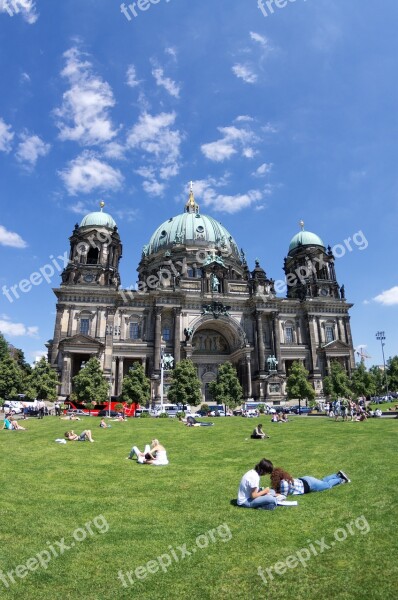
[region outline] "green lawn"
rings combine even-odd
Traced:
[[[40,554],[47,568],[31,560],[32,571],[21,568],[8,589],[0,579],[0,597],[26,600],[139,598],[144,600],[203,599],[247,599],[261,598],[311,600],[324,599],[391,599],[397,597],[397,420],[375,419],[364,423],[338,422],[328,418],[294,417],[286,424],[270,424],[270,417],[260,418],[271,440],[248,439],[257,419],[217,418],[213,428],[186,428],[175,420],[139,419],[113,424],[111,430],[100,430],[95,416],[74,424],[76,432],[91,427],[96,443],[55,444],[69,424],[51,416],[42,421],[29,419],[26,432],[0,432],[3,461],[2,475],[0,568],[6,573]],[[267,511],[246,510],[232,505],[241,476],[264,456],[298,476],[308,474],[321,477],[343,468],[353,481],[326,492],[298,497],[299,506]],[[166,467],[148,467],[125,459],[132,444],[142,446],[156,436],[167,448],[171,464]],[[311,554],[305,566],[290,558],[291,569],[278,565],[270,578],[265,570],[293,556]],[[117,572],[132,571],[132,583],[126,578],[124,588]],[[62,555],[48,559],[55,550],[59,555],[63,537],[68,548]],[[184,544],[195,553],[182,557]],[[258,576],[258,567],[262,567],[267,583]],[[165,570],[160,569],[157,557],[168,554],[161,559]]]

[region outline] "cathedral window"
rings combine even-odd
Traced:
[[[86,335],[90,334],[89,333],[90,323],[90,319],[86,318],[84,318],[80,320],[80,333]]]
[[[330,343],[330,342],[334,341],[334,329],[333,325],[326,325],[325,329],[326,343]]]
[[[91,248],[88,253],[87,256],[87,260],[86,264],[98,264],[99,254],[99,250],[96,248]]]
[[[167,326],[163,328],[162,333],[163,340],[167,342],[171,340],[171,331],[170,327]]]
[[[291,326],[286,326],[285,331],[285,343],[292,344],[294,340],[293,335],[293,327]]]
[[[130,339],[131,339],[135,340],[140,339],[140,328],[138,323],[136,322],[132,322],[134,323],[130,323]]]

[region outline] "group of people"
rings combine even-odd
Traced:
[[[277,422],[279,423],[284,422],[282,423],[288,422],[288,419],[286,414],[282,413],[273,413],[272,417],[271,418],[271,422]]]
[[[341,484],[350,483],[350,480],[345,473],[341,470],[334,474],[325,477],[321,480],[311,476],[305,476],[298,478],[294,478],[286,471],[279,467],[274,467],[270,460],[263,458],[254,468],[245,473],[240,482],[238,493],[237,504],[242,507],[269,510],[273,510],[290,495],[300,495],[318,491],[322,491]],[[260,477],[270,475],[270,487],[260,487]]]

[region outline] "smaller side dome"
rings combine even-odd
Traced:
[[[293,251],[300,247],[307,246],[319,246],[325,249],[325,246],[321,238],[316,234],[309,231],[304,231],[304,222],[300,221],[301,231],[298,233],[291,239],[289,247],[289,254]]]
[[[101,210],[96,212],[89,213],[83,218],[80,224],[80,227],[93,226],[97,226],[106,227],[112,229],[117,226],[112,216],[107,213],[103,212],[103,208],[105,205],[102,201],[100,204]]]

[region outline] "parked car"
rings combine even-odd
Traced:
[[[140,416],[144,413],[148,413],[147,414],[151,415],[151,411],[147,408],[138,408],[140,409],[136,409],[135,413],[135,417],[142,417]],[[116,417],[117,415],[119,413],[116,413]]]
[[[293,413],[298,414],[306,414],[310,413],[312,409],[310,407],[295,405],[297,406],[291,407]]]
[[[6,412],[10,412],[13,414],[21,414],[23,411],[23,407],[20,401],[10,401],[6,400],[4,403],[4,411]]]
[[[105,409],[103,409],[98,412],[98,416],[101,417],[105,417],[109,416],[109,410]],[[117,417],[119,413],[116,411],[115,410],[111,410],[110,412],[110,416],[113,417]],[[88,415],[86,413],[82,413],[86,416]]]
[[[66,415],[68,416],[72,416],[72,415],[81,417],[82,416],[89,416],[89,415],[88,411],[87,413],[82,410],[78,409],[70,409],[66,411]]]

